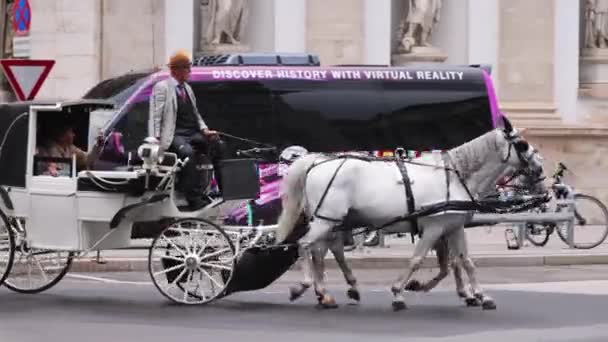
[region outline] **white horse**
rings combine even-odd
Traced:
[[[445,155],[447,161],[433,161],[432,157],[417,159],[417,163],[408,163],[407,167],[416,208],[408,208],[400,172],[393,162],[364,160],[353,157],[339,157],[316,154],[309,154],[298,159],[290,166],[288,174],[283,179],[283,210],[279,218],[276,241],[281,244],[292,231],[295,223],[304,215],[309,221],[309,230],[298,242],[303,260],[305,273],[310,274],[311,270],[320,304],[331,308],[336,303],[324,288],[322,276],[323,259],[313,262],[310,247],[328,237],[333,228],[352,215],[362,218],[372,226],[380,226],[394,219],[421,209],[450,201],[470,201],[493,187],[498,179],[516,169],[525,169],[534,174],[542,174],[541,159],[531,145],[518,135],[506,118],[502,118],[506,129],[497,129],[449,151]],[[471,283],[473,295],[481,300],[483,308],[492,309],[496,307],[493,298],[484,294],[476,278],[476,269],[469,255],[463,227],[472,216],[472,211],[459,210],[440,210],[417,218],[422,236],[417,243],[407,271],[395,281],[391,289],[394,295],[393,308],[399,310],[406,308],[402,291],[415,271],[419,269],[429,250],[436,245],[439,250],[453,254],[453,269],[461,268],[465,270]],[[440,268],[440,274],[426,286],[429,290],[447,275],[447,269]],[[411,230],[411,221],[403,220],[392,224],[401,226],[402,231]],[[463,284],[457,284],[459,294],[467,294]],[[446,247],[440,248],[442,240]]]
[[[479,306],[482,299],[473,295],[473,291],[470,287],[470,283],[466,283],[462,275],[464,270],[463,264],[454,259],[459,254],[459,250],[450,250],[450,243],[453,248],[459,248],[463,245],[456,241],[449,242],[448,236],[438,239],[432,249],[436,251],[439,273],[429,281],[422,283],[415,279],[409,281],[405,289],[416,292],[429,292],[439,284],[449,273],[449,269],[452,268],[458,297],[463,298],[467,306]],[[323,270],[324,264],[319,260],[324,260],[328,252],[331,251],[349,287],[347,291],[347,297],[359,303],[361,297],[357,285],[357,281],[352,270],[346,261],[344,249],[344,235],[338,232],[330,232],[327,237],[316,242],[310,249],[311,258],[316,270],[320,270],[318,276],[322,284],[325,275]],[[524,170],[509,177],[509,182],[515,188],[529,191],[535,194],[547,194],[547,189],[543,181],[542,174],[526,172]],[[300,298],[313,284],[312,270],[305,263],[303,280],[289,287],[289,296],[291,302]],[[327,302],[321,305],[326,308],[337,308],[337,303]],[[486,303],[487,309],[490,303]],[[289,164],[296,160],[294,158]]]

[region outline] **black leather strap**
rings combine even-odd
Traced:
[[[411,182],[408,175],[406,167],[403,162],[400,158],[396,158],[395,162],[403,178],[405,194],[408,208],[410,213],[414,212],[416,210],[415,206],[415,202],[413,194],[411,187]],[[411,234],[412,242],[414,242],[414,236],[419,234],[418,224],[417,217],[411,220],[412,229]]]

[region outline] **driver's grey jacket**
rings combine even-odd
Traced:
[[[148,136],[156,137],[160,142],[160,146],[164,152],[169,148],[173,140],[176,126],[177,102],[177,97],[176,88],[178,83],[172,76],[167,79],[158,82],[154,85],[150,99],[148,129]],[[199,125],[201,130],[208,127],[202,118],[196,104],[196,99],[191,87],[188,83],[184,83],[185,88],[193,106],[194,112],[198,119]]]

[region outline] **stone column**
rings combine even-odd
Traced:
[[[287,1],[281,0],[274,0],[274,48],[276,52],[299,53],[306,52],[306,18],[307,0],[291,0]]]
[[[365,60],[364,45],[364,0],[307,0],[307,16],[306,20],[307,30],[306,34],[307,40],[307,52],[319,54],[322,65],[343,64],[362,64]]]
[[[554,0],[500,0],[499,7],[499,30],[498,65],[499,75],[498,84],[501,109],[519,127],[528,127],[538,125],[544,125],[558,124],[562,121],[556,113],[554,93],[555,82],[554,65],[554,21]]]
[[[164,22],[157,22],[158,27],[162,27],[162,35],[158,37],[160,42],[164,44],[164,52],[161,66],[165,66],[170,56],[178,50],[185,50],[194,55],[194,44],[193,33],[195,29],[194,24],[194,18],[193,9],[194,7],[193,0],[164,0],[164,7],[157,11],[165,14],[160,16]]]
[[[364,0],[365,44],[365,63],[377,65],[391,65],[391,20],[392,0]]]
[[[105,79],[118,76],[133,70],[143,70],[155,67],[161,67],[165,65],[167,60],[167,54],[174,51],[165,51],[165,28],[164,24],[165,8],[164,0],[104,0],[103,5],[102,22],[101,26],[102,36],[102,69],[101,78]],[[185,40],[179,36],[173,36],[169,41],[175,44]],[[180,48],[191,49],[191,44]],[[174,6],[178,5],[181,1],[175,1]],[[190,38],[190,30],[186,37]],[[124,34],[127,27],[128,34]],[[191,39],[187,39],[186,42],[191,42]],[[132,15],[138,13],[137,17]]]
[[[100,32],[101,14],[101,2],[97,0],[66,0],[60,1],[30,0],[33,16],[30,33],[31,41],[31,59],[55,59],[56,63],[38,94],[37,99],[52,98],[79,98],[90,88],[100,82],[101,64]]]

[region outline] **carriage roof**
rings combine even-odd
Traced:
[[[19,187],[25,187],[28,139],[30,135],[28,122],[29,117],[30,107],[35,106],[57,106],[58,111],[49,113],[51,115],[68,115],[72,114],[79,115],[87,114],[93,110],[103,108],[113,108],[114,104],[108,101],[95,99],[83,99],[72,101],[53,101],[49,100],[35,101],[26,101],[0,104],[0,137],[1,141],[0,150],[0,185]]]

